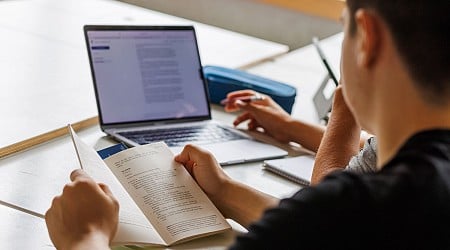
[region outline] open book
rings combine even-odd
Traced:
[[[182,165],[174,161],[174,156],[165,143],[161,142],[131,148],[120,152],[102,160],[95,150],[84,143],[75,133],[69,124],[69,128],[81,166],[89,175],[97,181],[108,185],[119,202],[120,206],[118,231],[112,244],[160,245],[166,246],[200,237],[225,231],[232,228]]]

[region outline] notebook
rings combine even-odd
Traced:
[[[304,155],[306,156],[300,156],[288,158],[269,160],[264,161],[263,166],[266,170],[270,171],[286,178],[292,181],[302,185],[310,185],[314,164],[314,156]]]
[[[257,141],[236,129],[212,120],[206,83],[204,79],[195,33],[194,26],[99,26],[88,25],[84,27],[89,59],[94,85],[101,129],[110,136],[130,146],[135,146],[164,140],[175,154],[180,152],[187,143],[196,144],[213,153],[220,164],[224,165],[275,158],[285,156],[287,152],[277,147]]]

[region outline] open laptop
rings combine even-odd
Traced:
[[[194,28],[189,26],[95,26],[87,25],[84,29],[95,90],[101,129],[117,140],[133,146],[159,141],[165,141],[174,153],[179,153],[187,143],[198,145],[214,154],[220,164],[224,165],[275,158],[286,156],[287,152],[277,147],[256,141],[240,131],[212,120],[206,84],[203,75]]]

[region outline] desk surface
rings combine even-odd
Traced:
[[[0,160],[0,201],[20,207],[26,212],[33,211],[43,215],[50,205],[53,197],[60,194],[64,185],[69,181],[69,173],[79,166],[70,137],[65,136],[27,151]],[[280,198],[293,194],[300,186],[263,170],[260,162],[227,166],[223,168],[233,178],[241,181],[262,191]],[[236,233],[244,231],[239,225],[232,223],[234,231],[226,234],[206,238],[185,243],[173,248],[203,248],[207,246],[224,248],[231,244]],[[107,137],[100,130],[99,126],[95,126],[79,132],[78,135],[88,144],[97,149],[105,148],[116,143]],[[42,225],[35,225],[40,229],[31,235],[28,226],[8,233],[9,240],[0,241],[0,248],[5,249],[2,244],[21,237],[21,233],[27,233],[29,240],[40,244],[35,245],[46,249],[48,245],[47,238],[43,236],[47,234],[46,230],[42,230]],[[10,211],[7,215],[0,215],[0,220],[4,218],[9,224],[0,224],[0,230],[15,223],[20,224],[24,220],[31,224],[45,224],[44,220],[40,218],[30,221],[29,215],[19,211]],[[223,112],[217,107],[213,107],[213,118],[230,123],[235,116]]]
[[[249,69],[249,72],[267,77],[291,84],[297,88],[297,94],[295,104],[293,108],[292,115],[297,118],[313,123],[318,123],[319,119],[313,103],[312,98],[318,89],[324,77],[328,74],[325,67],[318,54],[314,46],[310,45],[290,52],[271,61],[257,65]],[[340,79],[340,70],[339,70],[341,50],[341,45],[343,37],[343,33],[339,33],[321,41],[320,44],[323,51],[326,56],[331,67],[337,78]],[[333,86],[334,84],[330,82]]]
[[[110,0],[24,0],[22,1],[0,1],[0,30],[2,37],[0,44],[0,66],[2,78],[0,82],[0,103],[2,118],[0,129],[2,133],[0,140],[0,149],[4,147],[23,140],[64,126],[68,123],[74,123],[97,115],[90,70],[82,27],[86,24],[166,25],[194,25],[197,32],[200,53],[203,64],[218,65],[235,68],[255,63],[287,52],[287,46],[251,37],[138,7],[124,3]]]
[[[7,202],[44,213],[49,206],[53,197],[61,192],[63,186],[68,180],[69,173],[78,166],[77,160],[70,139],[66,136],[57,139],[24,152],[0,160],[0,201]],[[299,94],[294,109],[294,115],[300,118],[315,121],[314,112],[306,112],[311,98],[306,94],[315,92],[325,71],[319,60],[312,46],[307,47],[284,56],[278,60],[253,68],[249,71],[288,82],[297,86]],[[25,249],[52,249],[45,227],[45,223],[43,219],[29,215],[20,211],[0,206],[0,232],[4,232],[0,238],[0,249],[15,249],[17,245],[10,242],[21,242]],[[280,198],[289,196],[301,187],[294,183],[263,170],[260,162],[223,167],[225,171],[233,178],[243,182],[259,190]],[[232,222],[233,231],[192,241],[172,247],[170,249],[199,249],[203,248],[222,249],[232,243],[236,234],[243,231],[243,228]],[[79,132],[80,137],[87,143],[98,149],[106,147],[114,142],[104,136],[97,126]],[[339,51],[341,35],[323,41],[323,48],[332,60],[331,51]],[[213,118],[230,123],[235,116],[223,112],[221,108],[213,105]],[[287,71],[286,67],[290,68],[293,72]]]

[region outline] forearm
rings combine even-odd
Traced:
[[[299,120],[292,120],[287,122],[285,130],[289,137],[291,141],[299,144],[307,149],[312,151],[316,153],[318,149],[325,131],[325,127],[324,126],[307,123]]]
[[[271,207],[278,206],[279,200],[274,197],[259,191],[244,184],[230,180],[225,186],[221,195],[221,197],[213,198],[212,199],[215,204],[225,217],[232,219],[246,228],[252,223],[260,219],[265,210]]]
[[[318,183],[327,175],[331,172],[337,170],[343,170],[347,165],[351,157],[357,154],[361,147],[360,143],[364,140],[361,137],[361,130],[352,116],[348,114],[349,110],[336,110],[331,116],[326,132],[324,134],[323,138],[316,156],[311,184],[313,185]]]
[[[288,132],[292,142],[295,142],[312,151],[317,152],[322,140],[325,133],[326,127],[319,125],[312,124],[304,122],[297,120],[291,120],[286,127],[286,131]],[[359,149],[363,148],[365,143],[369,137],[361,134],[359,141]]]
[[[109,240],[108,237],[103,235],[99,233],[94,233],[91,235],[83,237],[81,240],[75,242],[69,246],[63,247],[62,250],[88,250],[92,249],[103,250],[110,250],[109,243],[108,245]]]

